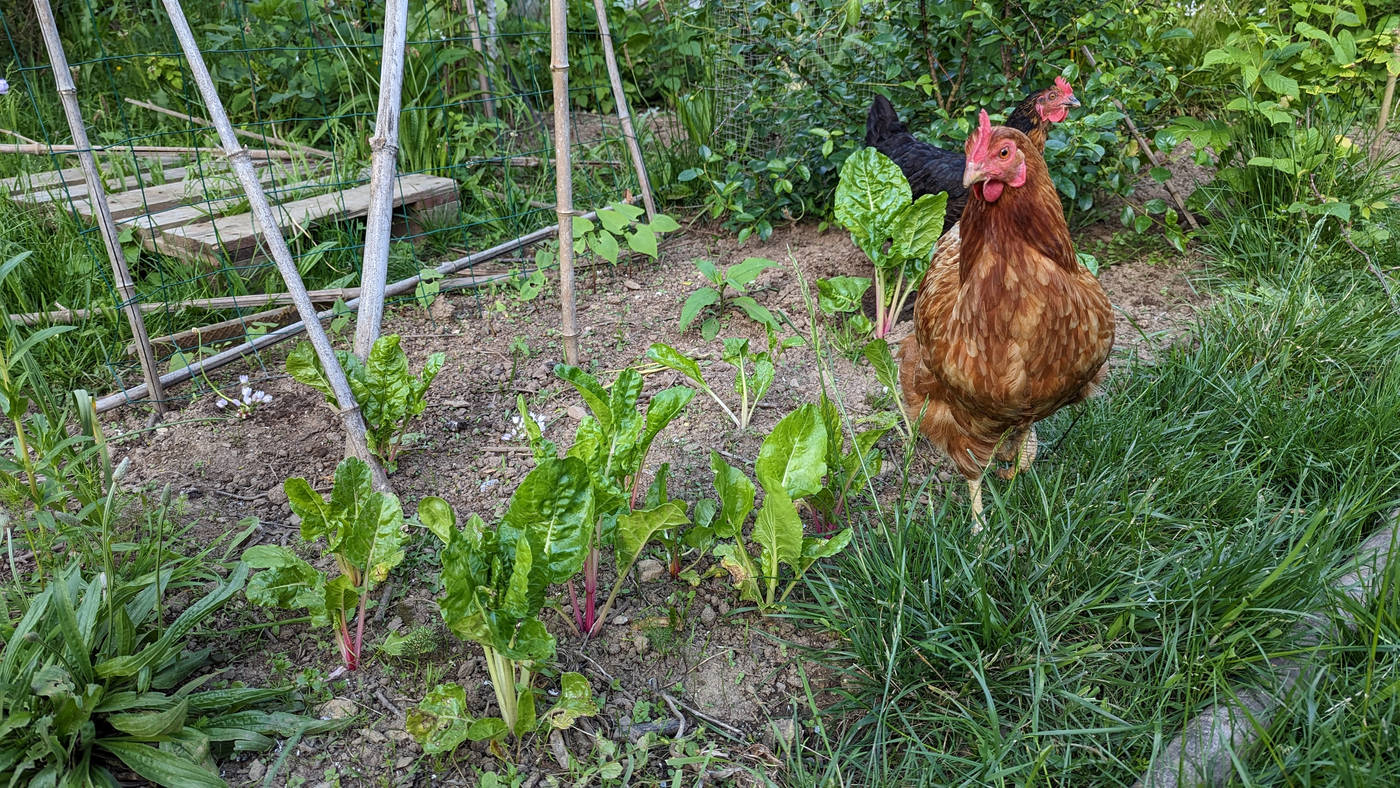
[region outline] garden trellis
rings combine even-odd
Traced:
[[[547,202],[556,174],[574,176],[580,208],[596,209],[631,196],[653,205],[640,155],[651,129],[633,129],[617,69],[573,71],[553,123],[547,108],[555,103],[549,29],[543,20],[506,15],[491,1],[410,6],[405,16],[398,144],[371,128],[394,68],[381,68],[381,38],[392,30],[392,19],[356,18],[349,8],[301,9],[297,27],[275,26],[248,3],[188,7],[194,43],[201,48],[235,133],[251,141],[249,183],[238,183],[206,116],[211,116],[165,17],[152,11],[59,4],[79,103],[107,194],[76,182],[46,60],[26,37],[28,9],[0,11],[14,65],[7,70],[14,87],[4,128],[31,154],[0,155],[0,171],[13,201],[50,210],[54,221],[74,223],[93,260],[100,260],[94,206],[111,203],[115,224],[114,258],[131,267],[134,288],[122,292],[119,275],[94,267],[84,273],[102,282],[89,302],[6,303],[7,311],[25,324],[101,319],[115,307],[148,324],[155,352],[146,366],[109,345],[94,362],[105,367],[116,392],[100,400],[101,409],[163,397],[159,389],[199,378],[220,364],[251,354],[267,375],[280,370],[258,352],[305,329],[308,315],[284,307],[298,298],[274,268],[276,243],[248,213],[257,201],[239,185],[263,191],[286,236],[289,258],[322,321],[384,298],[424,298],[424,286],[470,288],[508,281],[534,268],[532,256],[501,257],[553,238],[557,221],[577,215],[571,204]],[[590,53],[608,45],[602,5],[569,10],[565,44]],[[361,330],[371,336],[377,323],[372,309]],[[371,273],[365,291],[356,288],[363,269]],[[136,334],[128,348],[139,352],[146,343]]]

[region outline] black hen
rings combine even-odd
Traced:
[[[867,119],[866,145],[875,148],[899,165],[910,184],[915,199],[923,195],[947,191],[949,196],[945,217],[944,233],[959,221],[967,201],[968,190],[962,185],[965,157],[961,151],[943,149],[917,139],[910,134],[887,97],[877,94],[870,108]],[[1039,150],[1043,150],[1050,125],[1064,120],[1069,109],[1080,106],[1068,82],[1061,77],[1057,77],[1054,85],[1030,95],[1015,108],[1004,125],[1025,133]]]

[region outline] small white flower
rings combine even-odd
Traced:
[[[216,408],[223,409],[230,405],[229,400],[221,398],[216,402]]]
[[[245,374],[239,376],[239,383],[246,386],[249,382],[249,376]]]
[[[241,392],[244,402],[248,402],[252,394],[252,389],[248,386],[244,385],[242,388]]]
[[[0,77],[0,95],[4,95],[8,94],[10,87],[8,81]]]

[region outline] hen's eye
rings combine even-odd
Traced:
[[[1010,153],[1009,147],[1002,147],[999,152],[999,157],[1004,159],[1008,157]]]

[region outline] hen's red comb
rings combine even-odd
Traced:
[[[1069,98],[1073,97],[1073,90],[1069,82],[1062,76],[1056,76],[1054,83],[1057,90],[1063,98]]]
[[[989,151],[992,132],[992,127],[987,113],[984,108],[979,115],[979,125],[972,138],[973,143],[968,154],[970,159],[978,161],[985,159]]]

